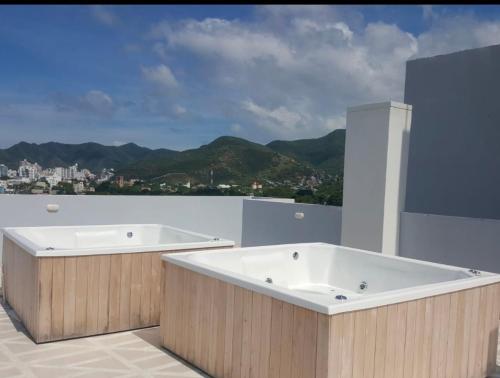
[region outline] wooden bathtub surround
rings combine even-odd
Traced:
[[[160,328],[162,345],[214,377],[248,377],[383,378],[446,378],[485,377],[495,370],[499,312],[500,283],[427,298],[369,309],[333,315],[326,315],[284,302],[163,261]]]
[[[160,309],[160,296],[161,252],[152,252],[62,257],[35,257],[22,249],[8,238],[4,238],[3,255],[3,270],[5,299],[15,311],[37,343],[115,332],[159,325]]]

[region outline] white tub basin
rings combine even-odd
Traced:
[[[124,224],[122,225],[69,226],[34,227],[15,227],[2,229],[4,236],[14,241],[36,257],[51,256],[69,256],[144,252],[223,247],[233,246],[235,242],[208,235],[201,234],[159,224]]]
[[[178,253],[174,255],[163,255],[161,259],[185,268],[297,305],[330,315],[338,313],[374,307],[432,296],[500,282],[500,275],[484,272],[472,272],[467,269],[398,257],[387,256],[377,253],[323,243],[308,243],[233,249],[229,252],[222,250]]]

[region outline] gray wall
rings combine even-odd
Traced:
[[[406,201],[405,210],[409,212],[439,214],[456,216],[500,219],[500,65],[500,45],[410,61],[407,64],[404,102],[413,106],[413,114],[409,156]]]
[[[500,273],[500,220],[455,217],[402,212],[401,216],[400,237],[400,246],[399,251],[401,256],[470,268],[474,268],[492,272]]]
[[[316,205],[272,202],[249,200],[243,200],[243,223],[242,246],[250,246],[302,242],[326,242],[340,244],[342,216],[342,207]],[[304,218],[299,220],[294,217],[296,212],[304,212]]]

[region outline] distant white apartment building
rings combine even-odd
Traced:
[[[8,176],[8,171],[9,171],[7,166],[3,164],[0,164],[0,177],[4,177]]]
[[[30,180],[31,181],[37,180],[40,176],[41,170],[42,172],[42,168],[39,164],[35,163],[31,163],[25,159],[19,162],[18,176],[22,178],[26,178]]]

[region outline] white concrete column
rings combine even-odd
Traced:
[[[400,213],[403,209],[405,197],[409,140],[412,110],[410,105],[394,102],[385,102],[354,107],[347,110],[346,143],[345,154],[341,244],[347,246],[369,250],[391,255],[398,255]]]

